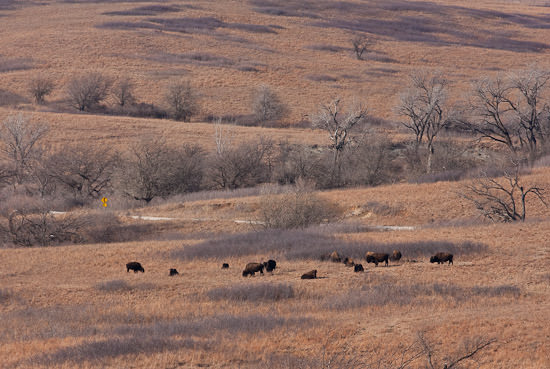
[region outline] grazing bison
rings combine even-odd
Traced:
[[[129,270],[133,270],[135,274],[136,273],[140,271],[144,273],[144,269],[140,263],[138,262],[130,262],[126,264],[127,272],[129,272]]]
[[[266,262],[263,263],[264,266],[267,272],[272,272],[276,267],[276,261],[271,259]]]
[[[355,264],[352,258],[347,257],[345,258],[344,258],[343,262],[346,266],[351,267],[355,265]]]
[[[229,264],[227,263],[223,263],[222,265],[222,269],[228,269],[229,268]]]
[[[322,255],[321,258],[322,261],[328,260],[334,262],[341,262],[342,260],[337,251],[333,251],[332,253]]]
[[[169,276],[172,276],[179,275],[178,271],[176,270],[178,269],[172,268],[171,268],[169,272]]]
[[[390,260],[395,261],[399,261],[401,259],[402,255],[400,251],[396,250],[395,249],[390,257]]]
[[[364,270],[363,266],[361,265],[363,264],[355,264],[354,267],[354,272],[363,272]]]
[[[440,252],[430,257],[430,262],[433,263],[437,262],[439,264],[446,262],[447,262],[450,264],[448,265],[453,264],[453,254]]]
[[[383,253],[381,253],[367,252],[365,256],[367,263],[374,263],[377,267],[378,263],[385,262],[385,266],[389,266],[388,265],[389,254]]]
[[[312,270],[306,273],[301,276],[301,279],[316,279],[317,270]]]
[[[264,265],[261,263],[256,263],[252,262],[254,263],[248,263],[242,273],[243,277],[250,275],[254,276],[256,272],[261,272],[259,273],[263,274]]]

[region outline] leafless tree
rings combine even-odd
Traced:
[[[269,140],[261,138],[256,142],[249,142],[236,146],[226,147],[223,152],[217,153],[211,157],[208,165],[209,171],[208,179],[215,188],[228,189],[233,189],[253,186],[260,183],[264,183],[269,180],[271,170],[270,165],[270,159],[273,153],[273,143]]]
[[[196,146],[185,146],[180,149],[175,149],[168,147],[163,138],[157,138],[140,142],[132,148],[131,155],[124,167],[120,185],[126,195],[134,199],[144,201],[148,203],[157,197],[164,197],[175,194],[199,190],[202,182],[203,170],[203,150]]]
[[[436,368],[448,369],[457,368],[460,363],[467,360],[472,360],[476,355],[489,346],[497,341],[495,338],[491,338],[479,337],[465,341],[463,349],[451,356],[447,356],[446,363],[442,363],[437,358],[437,352],[434,347],[433,343],[429,341],[423,332],[418,333],[418,341],[427,361],[428,369],[438,369]]]
[[[92,147],[88,145],[80,145],[76,146],[67,146],[52,155],[49,160],[49,174],[55,182],[66,188],[69,191],[79,200],[84,201],[101,197],[110,187],[113,180],[113,176],[119,162],[119,154],[112,149],[100,147]]]
[[[134,85],[132,81],[128,77],[124,77],[117,82],[114,86],[112,90],[112,94],[114,98],[117,105],[121,108],[123,108],[134,103],[135,102],[134,91]]]
[[[515,157],[524,151],[532,165],[546,143],[550,134],[550,107],[544,99],[550,85],[550,71],[533,68],[515,73],[506,78],[501,77],[483,79],[476,84],[471,101],[471,117],[463,119],[462,123],[466,129],[479,134],[482,138],[486,138],[506,146]]]
[[[46,78],[42,76],[38,76],[32,79],[29,84],[28,88],[30,93],[34,99],[37,104],[41,105],[45,103],[45,97],[49,95],[54,90],[55,86],[54,82],[50,79]]]
[[[252,111],[257,121],[263,124],[280,120],[286,115],[288,110],[285,104],[281,100],[277,93],[272,90],[269,86],[262,85],[254,93],[252,104]]]
[[[29,171],[33,160],[37,158],[40,152],[39,142],[47,135],[49,129],[48,125],[43,123],[32,123],[26,118],[22,114],[12,116],[8,116],[2,124],[0,128],[0,152],[8,161],[12,163],[14,176],[16,184],[22,184]]]
[[[70,102],[72,106],[80,111],[89,111],[98,106],[101,102],[107,98],[112,83],[111,79],[98,72],[92,72],[73,79],[69,83],[67,91]]]
[[[367,36],[363,34],[356,34],[358,35],[354,35],[351,41],[354,51],[357,60],[362,60],[364,52],[370,47],[371,47],[373,43],[371,39]]]
[[[526,216],[526,200],[527,196],[531,195],[537,198],[547,207],[544,188],[535,185],[527,187],[523,185],[520,175],[520,168],[518,164],[510,171],[505,173],[502,179],[490,178],[486,175],[474,181],[471,185],[467,185],[465,191],[462,196],[473,203],[483,216],[494,221],[510,222],[519,220],[524,221]]]
[[[414,133],[415,137],[415,152],[418,153],[418,148],[425,142],[427,149],[427,173],[431,172],[432,157],[434,153],[434,140],[443,128],[448,125],[450,121],[448,108],[446,107],[447,93],[449,82],[439,74],[431,74],[425,71],[417,71],[411,75],[411,81],[408,89],[403,92],[400,97],[400,103],[397,109],[398,114],[409,119],[402,124]]]
[[[200,109],[197,96],[191,85],[190,81],[183,80],[175,82],[169,85],[165,98],[166,101],[171,111],[172,116],[175,120],[189,122],[192,116],[196,115]]]
[[[331,142],[330,147],[333,152],[332,175],[333,181],[341,177],[341,161],[340,163],[341,154],[354,139],[354,134],[360,131],[365,133],[359,129],[364,127],[364,123],[367,116],[367,108],[361,104],[356,104],[344,112],[343,107],[341,103],[341,99],[337,98],[328,104],[321,105],[320,109],[314,117],[312,122],[314,127],[327,131]]]

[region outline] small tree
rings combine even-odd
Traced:
[[[369,37],[363,34],[356,34],[351,40],[351,41],[354,51],[357,60],[363,60],[363,55],[366,50],[373,44],[372,40],[368,38]]]
[[[524,221],[526,217],[526,200],[527,196],[531,195],[537,198],[547,207],[544,188],[537,186],[525,187],[521,181],[519,165],[516,164],[513,170],[505,173],[502,179],[489,178],[487,174],[476,180],[470,185],[466,186],[466,191],[461,195],[466,199],[472,202],[481,213],[485,217],[493,221],[510,222],[519,220]]]
[[[48,133],[49,129],[47,124],[30,123],[22,114],[14,116],[9,116],[2,124],[0,128],[0,151],[11,164],[16,184],[22,184],[28,174],[34,160],[38,157],[40,152],[39,143]]]
[[[330,147],[333,152],[332,167],[332,171],[331,175],[333,183],[341,178],[341,154],[354,139],[353,134],[358,131],[367,116],[367,108],[361,104],[351,107],[345,114],[342,110],[341,100],[338,98],[327,104],[321,105],[319,112],[314,116],[313,123],[314,127],[324,130],[329,133],[329,138],[331,142]]]
[[[37,104],[41,105],[45,103],[45,97],[49,95],[54,90],[55,85],[53,81],[44,77],[40,76],[31,80],[28,87],[31,95],[34,99]]]
[[[116,103],[120,108],[123,108],[134,103],[136,101],[134,95],[134,85],[132,81],[128,78],[123,78],[116,83],[113,88],[112,93]]]
[[[448,81],[439,74],[432,75],[424,71],[416,72],[411,75],[411,83],[407,90],[400,95],[400,103],[397,109],[398,114],[407,117],[409,121],[403,122],[403,125],[415,134],[415,152],[418,156],[418,150],[421,144],[425,142],[427,149],[427,157],[426,172],[431,173],[432,157],[434,153],[434,140],[443,128],[447,126],[450,122],[449,113],[446,105]]]
[[[101,102],[107,98],[112,81],[99,72],[92,72],[85,75],[72,79],[69,84],[67,91],[70,102],[72,106],[80,111],[89,111],[98,106]]]
[[[256,119],[259,123],[264,124],[267,122],[277,121],[283,118],[287,112],[287,108],[276,93],[268,86],[262,84],[256,91],[253,97],[252,108],[253,113]]]
[[[179,81],[169,85],[168,90],[165,96],[165,99],[170,109],[173,119],[180,121],[189,122],[192,116],[196,115],[200,109],[197,97],[189,81]]]

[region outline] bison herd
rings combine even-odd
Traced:
[[[365,253],[365,259],[367,263],[374,263],[376,267],[380,263],[384,263],[385,267],[389,265],[389,260],[394,261],[399,261],[402,256],[401,251],[394,250],[392,254],[371,252]],[[242,277],[253,276],[258,272],[263,275],[264,269],[268,272],[273,272],[277,264],[275,260],[270,259],[266,262],[251,262],[246,265],[242,273]],[[349,257],[341,257],[336,250],[330,253],[321,255],[320,261],[331,261],[337,263],[342,263],[349,267],[353,267],[355,272],[363,272],[364,268],[362,264],[355,263],[353,259]],[[430,263],[436,263],[441,264],[446,262],[450,265],[453,264],[453,254],[441,252],[439,252],[430,257]],[[144,269],[140,263],[134,261],[126,264],[127,273],[132,269],[135,273],[140,272],[144,273]],[[301,275],[301,279],[317,279],[317,270],[312,270]],[[176,269],[172,268],[169,271],[169,276],[180,275]],[[229,264],[224,262],[221,269],[229,269]]]

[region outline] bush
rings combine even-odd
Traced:
[[[189,81],[178,81],[180,82],[175,82],[169,85],[168,90],[165,96],[165,99],[170,109],[172,118],[179,121],[189,122],[192,116],[196,115],[200,109],[197,97]]]
[[[303,180],[299,180],[297,184],[290,189],[289,193],[281,195],[272,195],[268,193],[262,196],[260,206],[261,216],[261,220],[266,228],[277,228],[282,229],[301,228],[305,228],[311,225],[318,224],[333,219],[337,213],[336,207],[312,192],[310,187]]]
[[[237,285],[233,285],[229,287],[223,287],[212,289],[206,293],[210,299],[215,301],[223,299],[238,301],[250,301],[254,302],[259,301],[276,301],[294,298],[295,294],[293,287],[291,285],[284,283],[278,283],[274,284],[270,283],[257,283],[253,284],[247,283],[242,283]]]
[[[69,83],[67,91],[70,103],[72,106],[80,111],[90,111],[98,107],[101,102],[107,98],[112,81],[99,72],[92,72],[73,79]]]

